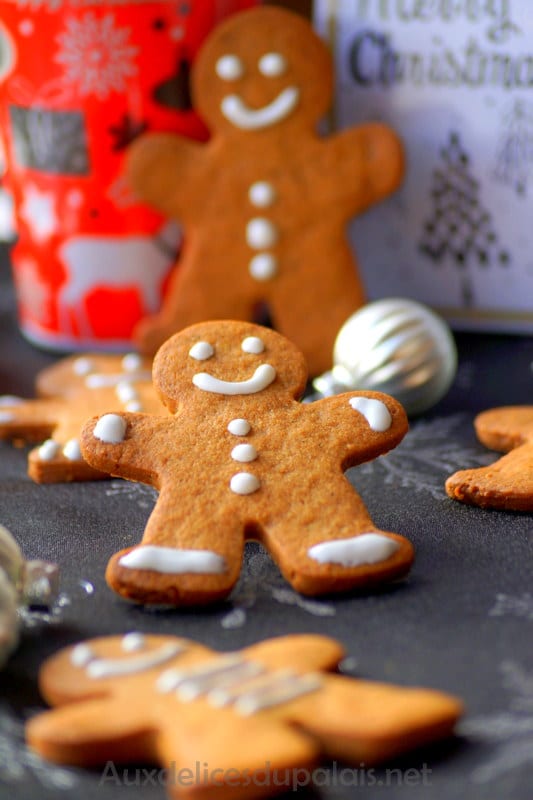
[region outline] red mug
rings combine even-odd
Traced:
[[[29,4],[11,0],[0,0],[0,130],[7,168],[5,183],[14,200],[17,241],[11,255],[21,331],[34,343],[57,350],[105,349],[118,350],[129,348],[132,329],[142,317],[157,310],[164,295],[167,277],[179,251],[180,233],[177,227],[138,201],[121,175],[124,151],[134,138],[146,130],[166,130],[201,139],[208,133],[191,107],[188,89],[188,70],[202,41],[213,26],[225,16],[255,4],[258,0],[99,0],[37,0]]]

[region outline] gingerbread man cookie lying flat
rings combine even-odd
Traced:
[[[220,654],[187,639],[130,633],[123,637],[98,638],[64,650],[46,662],[40,672],[40,688],[47,702],[59,708],[36,715],[26,728],[28,744],[46,758],[59,763],[86,766],[150,761],[168,770],[168,794],[176,798],[255,798],[295,789],[294,780],[305,773],[309,782],[320,758],[340,760],[367,767],[450,735],[462,709],[459,700],[434,690],[400,687],[357,680],[326,672],[336,667],[344,653],[333,639],[311,635],[288,636],[264,641],[237,652]]]
[[[464,503],[490,508],[523,511],[533,511],[533,406],[517,406],[492,409],[484,412],[477,416],[474,423],[478,438],[487,447],[507,454],[488,467],[458,471],[446,480],[446,490],[449,496]]]
[[[363,290],[344,230],[348,221],[397,189],[403,174],[403,151],[397,136],[383,124],[365,124],[324,138],[317,135],[317,123],[331,105],[333,80],[331,55],[305,18],[282,9],[263,6],[234,16],[215,29],[198,54],[192,73],[193,102],[213,135],[206,145],[168,134],[148,134],[135,141],[128,156],[128,176],[140,197],[184,225],[185,246],[160,313],[141,322],[134,336],[140,349],[152,355],[169,336],[185,326],[208,319],[257,319],[257,308],[267,305],[274,327],[296,343],[304,353],[312,376],[330,368],[334,342],[340,327],[364,301]]]
[[[48,483],[91,480],[109,476],[90,467],[82,457],[79,444],[79,435],[83,422],[97,412],[128,409],[161,414],[166,413],[151,383],[151,361],[132,353],[125,356],[94,354],[68,357],[43,370],[36,378],[36,391],[41,399],[27,400],[10,396],[0,396],[0,438],[29,442],[41,442],[40,446],[33,449],[28,455],[28,474],[37,483]]]
[[[94,468],[155,486],[161,494],[148,522],[141,545],[115,554],[107,568],[108,583],[121,595],[141,602],[186,605],[211,602],[229,594],[240,573],[244,539],[257,539],[266,546],[293,587],[304,594],[338,592],[388,581],[408,572],[414,552],[406,538],[376,530],[363,503],[342,472],[349,467],[374,458],[396,446],[407,431],[406,415],[398,402],[385,395],[369,392],[348,393],[307,405],[297,402],[306,384],[305,360],[296,347],[277,332],[245,322],[221,321],[196,324],[171,338],[159,351],[154,361],[154,384],[173,417],[138,414],[107,414],[84,425],[81,442],[83,455]]]

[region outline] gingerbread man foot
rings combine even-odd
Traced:
[[[507,454],[488,467],[458,471],[446,480],[446,493],[452,498],[468,504],[489,508],[522,511],[533,511],[533,406],[517,406],[492,409],[477,415],[474,424],[478,438],[487,447]]]

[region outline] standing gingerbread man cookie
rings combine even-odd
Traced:
[[[329,51],[304,18],[281,9],[263,6],[234,16],[217,28],[204,44],[193,67],[192,84],[194,105],[209,127],[213,138],[205,145],[176,136],[155,133],[141,137],[131,148],[128,160],[128,175],[139,196],[185,226],[185,246],[161,312],[141,322],[135,334],[140,349],[152,355],[169,336],[185,326],[208,319],[257,319],[258,309],[267,307],[274,327],[296,343],[305,355],[312,376],[330,368],[335,337],[343,323],[364,301],[364,293],[344,230],[349,220],[397,189],[403,175],[403,151],[396,134],[383,124],[367,124],[322,138],[315,130],[332,99],[333,69]]]
[[[306,386],[306,364],[300,351],[277,332],[243,321],[214,321],[195,325],[170,338],[159,351],[154,362],[154,384],[172,417],[132,413],[106,414],[87,423],[82,432],[82,454],[92,466],[112,474],[153,485],[159,490],[159,498],[145,529],[142,544],[115,554],[108,566],[107,579],[112,588],[125,597],[145,603],[188,605],[213,602],[227,596],[239,577],[245,538],[263,542],[294,589],[310,596],[385,583],[407,573],[414,556],[410,542],[397,534],[382,532],[375,527],[363,503],[342,472],[350,467],[372,459],[398,445],[407,430],[407,418],[400,404],[391,397],[374,392],[347,393],[310,404],[296,402]]]

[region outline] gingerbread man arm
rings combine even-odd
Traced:
[[[165,454],[173,422],[172,418],[163,418],[148,414],[132,413],[112,413],[91,419],[82,428],[80,444],[83,456],[92,467],[110,474],[145,483],[159,488],[159,481],[161,462],[161,454]],[[175,441],[180,441],[176,432]],[[161,447],[156,446],[159,441]]]
[[[319,426],[324,433],[324,446],[337,454],[344,470],[373,459],[397,446],[404,436],[408,429],[407,417],[401,404],[390,396],[376,392],[351,392],[320,400],[306,407],[314,425]]]
[[[60,415],[60,403],[52,400],[25,400],[17,397],[3,396],[0,400],[0,440],[18,439],[27,442],[41,442],[52,434],[57,425],[57,421]]]
[[[27,741],[41,756],[57,763],[89,767],[103,764],[110,760],[122,763],[133,761],[146,761],[156,757],[151,748],[154,741],[153,731],[146,717],[146,708],[132,703],[127,704],[111,698],[80,701],[40,714],[28,723],[26,731]]]
[[[169,217],[187,219],[193,197],[205,197],[201,188],[206,179],[207,170],[206,145],[199,144],[178,136],[167,134],[149,134],[138,138],[129,150],[126,161],[126,170],[129,181],[140,197]],[[195,192],[191,193],[186,189],[194,183]]]
[[[342,168],[342,180],[340,191],[350,196],[353,203],[351,214],[360,213],[389,195],[399,187],[404,173],[404,155],[402,143],[394,131],[386,125],[375,123],[369,123],[356,128],[344,130],[327,140],[331,153],[330,157]],[[338,180],[338,170],[331,172],[332,176],[336,172]]]
[[[448,478],[445,486],[447,493],[451,498],[465,503],[489,508],[528,511],[533,510],[533,481],[531,477],[531,471],[533,463],[533,406],[518,406],[492,409],[477,416],[475,422],[476,433],[480,441],[489,448],[508,453],[490,466],[473,469],[460,470]]]

